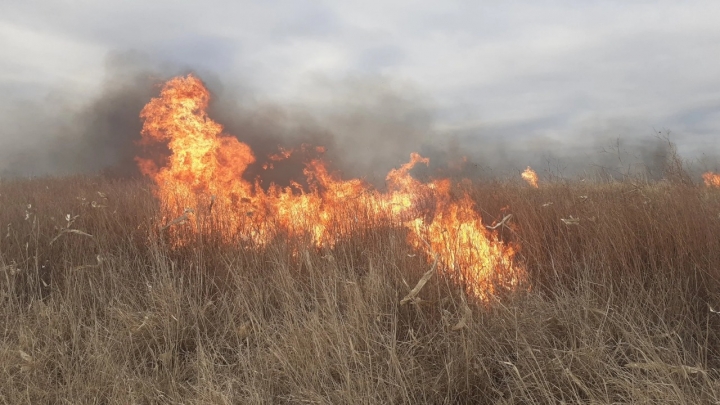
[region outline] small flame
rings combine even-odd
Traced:
[[[190,224],[192,234],[220,234],[223,240],[248,242],[261,247],[282,236],[304,238],[316,247],[332,247],[339,240],[353,232],[388,225],[406,228],[408,243],[424,255],[428,262],[436,261],[438,268],[464,284],[469,292],[483,300],[493,293],[496,285],[515,286],[525,278],[525,269],[514,263],[515,247],[501,241],[496,234],[485,228],[472,200],[467,194],[458,199],[450,197],[451,181],[446,179],[423,183],[410,176],[409,172],[417,164],[428,164],[430,160],[413,152],[409,162],[387,174],[388,192],[381,192],[359,179],[342,180],[328,170],[324,161],[316,159],[307,162],[304,171],[308,187],[297,184],[284,188],[272,184],[268,191],[243,179],[243,174],[255,158],[249,146],[223,132],[223,127],[208,117],[206,111],[210,96],[200,79],[190,76],[173,78],[164,85],[159,98],[153,98],[140,113],[144,121],[141,144],[148,147],[166,144],[170,154],[164,160],[137,157],[139,168],[156,183],[156,192],[165,218],[176,218],[163,228],[175,236],[177,244],[188,243],[190,239],[179,225]],[[270,161],[287,159],[293,151],[281,149]],[[325,152],[325,148],[319,146],[314,149],[319,153]]]
[[[702,175],[705,185],[708,187],[719,187],[720,189],[720,174],[718,174],[711,172],[707,172]]]
[[[526,170],[522,172],[521,177],[529,184],[535,188],[538,188],[538,177],[536,172],[529,166],[528,166]]]

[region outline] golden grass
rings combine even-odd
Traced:
[[[74,177],[0,182],[0,315],[4,325],[0,346],[0,402],[9,404],[38,403],[321,403],[325,404],[378,403],[718,403],[720,396],[720,270],[720,190],[677,184],[653,185],[544,184],[536,190],[519,183],[480,183],[469,188],[488,227],[512,214],[496,231],[522,246],[518,255],[529,271],[531,290],[504,292],[484,305],[467,296],[448,276],[422,277],[434,266],[408,247],[403,230],[386,227],[358,233],[328,249],[317,249],[295,240],[278,240],[261,249],[241,243],[219,243],[212,235],[199,237],[187,246],[170,248],[165,225],[146,182]]]

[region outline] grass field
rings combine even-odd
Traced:
[[[0,342],[0,402],[8,404],[83,403],[111,404],[302,403],[342,404],[365,403],[497,403],[501,404],[560,403],[720,403],[720,252],[720,189],[669,182],[638,184],[631,182],[594,184],[557,182],[534,189],[521,182],[486,182],[467,186],[487,226],[511,212],[510,227],[497,228],[501,239],[520,247],[515,259],[528,271],[527,283],[513,290],[500,290],[484,302],[471,296],[447,274],[435,273],[411,303],[399,303],[433,265],[404,242],[406,230],[389,226],[360,230],[329,248],[317,248],[300,240],[279,238],[263,247],[219,240],[206,233],[181,246],[173,246],[168,235],[186,225],[164,229],[150,182],[87,177],[0,181],[0,315],[3,327]]]

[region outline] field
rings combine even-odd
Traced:
[[[512,218],[495,230],[502,241],[518,246],[515,261],[527,271],[527,279],[513,288],[500,288],[480,300],[451,274],[433,271],[433,263],[406,242],[407,229],[391,226],[356,229],[330,247],[320,247],[298,238],[278,237],[261,247],[241,240],[227,241],[212,232],[197,234],[182,244],[173,243],[172,233],[191,232],[191,225],[179,223],[167,227],[149,181],[92,177],[0,180],[0,313],[3,325],[0,346],[0,402],[9,404],[76,403],[120,404],[235,403],[488,403],[511,404],[546,403],[720,403],[720,278],[720,189],[671,182],[544,183],[537,190],[518,180],[464,184],[487,226],[512,213]],[[414,298],[400,304],[426,273],[430,278]]]

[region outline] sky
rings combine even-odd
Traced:
[[[134,55],[156,67],[200,72],[204,79],[222,81],[234,97],[319,110],[352,103],[367,81],[383,84],[412,103],[419,103],[430,116],[433,136],[454,135],[481,148],[484,139],[498,139],[548,147],[595,146],[616,137],[644,139],[659,131],[669,131],[681,152],[688,155],[717,154],[720,113],[720,1],[642,1],[638,0],[426,1],[387,0],[341,1],[273,0],[252,2],[223,0],[136,0],[114,1],[88,0],[5,0],[0,7],[0,125],[0,159],[19,145],[32,145],[55,136],[50,126],[32,132],[33,143],[22,132],[22,128],[36,128],[38,121],[54,122],[67,111],[76,111],[101,96],[118,70],[112,66],[121,55]]]

